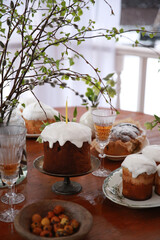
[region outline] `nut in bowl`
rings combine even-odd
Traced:
[[[43,201],[36,202],[26,206],[22,209],[16,217],[14,221],[14,225],[17,232],[22,236],[27,239],[32,240],[48,240],[48,239],[52,240],[56,239],[57,240],[74,240],[83,239],[91,229],[93,220],[92,216],[89,211],[80,205],[72,202],[60,200],[41,200]],[[58,225],[56,222],[60,215],[63,215],[60,221],[60,227],[58,227],[59,231],[55,234],[48,234],[48,236],[42,233],[40,234],[38,233],[34,234],[34,225],[40,224],[39,229],[40,232],[43,228],[43,232],[50,230],[49,224],[44,222],[50,221],[52,229]],[[69,235],[64,236],[60,236],[63,228],[62,224],[63,225],[67,225],[66,230],[68,231]],[[67,224],[66,221],[70,221],[70,224]],[[71,221],[73,229],[70,227]],[[38,228],[35,229],[38,230]]]

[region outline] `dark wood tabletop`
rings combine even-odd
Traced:
[[[119,205],[106,198],[102,190],[102,186],[105,178],[96,177],[91,174],[73,178],[74,180],[82,185],[82,191],[75,195],[57,195],[52,190],[52,185],[56,182],[64,179],[61,178],[50,176],[43,174],[33,167],[33,162],[35,159],[43,154],[43,146],[34,139],[27,138],[27,158],[28,172],[27,176],[23,182],[17,186],[16,191],[24,194],[26,198],[24,202],[15,206],[16,209],[20,209],[24,206],[36,201],[44,199],[58,199],[75,202],[86,208],[93,215],[93,225],[91,230],[84,240],[156,240],[160,240],[160,207],[141,209],[134,209]],[[0,239],[5,240],[20,240],[24,239],[15,231],[13,224],[0,222]],[[153,120],[152,116],[140,113],[125,111],[121,111],[116,120],[129,117],[140,122],[144,129],[144,122]],[[160,134],[156,128],[151,131],[146,131],[148,140],[149,140],[150,144],[159,144]],[[117,162],[105,159],[105,167],[112,171],[120,167],[121,161]],[[81,106],[78,110],[78,115],[77,120],[87,110]],[[8,206],[0,202],[0,212],[6,209]],[[8,190],[6,189],[0,189],[0,198]],[[59,112],[65,115],[65,108],[58,108]],[[73,116],[73,108],[69,108],[69,117]],[[92,154],[96,156],[98,155],[96,150],[92,148]]]

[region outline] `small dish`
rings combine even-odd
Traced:
[[[127,155],[116,156],[114,155],[107,155],[106,153],[106,158],[110,159],[108,160],[116,161],[120,161],[124,160]],[[144,147],[149,145],[149,141],[148,138],[146,138],[141,148],[141,149],[138,150],[133,153],[133,154],[137,153],[141,153],[143,148],[144,148]],[[93,140],[93,144],[95,148],[99,153],[100,151],[100,150],[97,142],[95,141],[97,140]]]
[[[84,239],[84,238],[91,229],[93,221],[93,218],[89,211],[80,205],[73,202],[61,200],[41,200],[43,201],[36,202],[26,206],[20,210],[20,211],[16,217],[15,216],[14,224],[16,231],[23,237],[30,240],[77,240]],[[66,214],[72,218],[76,219],[80,224],[78,231],[73,234],[68,236],[58,237],[41,237],[34,234],[30,231],[31,218],[34,213],[38,213],[42,216],[44,217],[48,211],[51,211],[57,205],[61,205],[65,210]]]
[[[160,196],[156,194],[153,187],[152,197],[150,199],[143,201],[136,201],[125,198],[122,193],[122,168],[119,168],[114,171],[105,179],[102,187],[104,195],[113,202],[117,204],[131,208],[140,208],[138,209],[145,208],[150,208],[159,207],[160,205]]]

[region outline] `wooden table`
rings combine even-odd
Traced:
[[[27,139],[28,169],[28,174],[26,179],[22,183],[17,186],[17,192],[21,192],[25,195],[26,199],[23,203],[16,205],[15,208],[20,209],[27,204],[44,199],[61,199],[75,202],[83,206],[90,211],[93,216],[93,226],[91,230],[84,240],[138,240],[160,240],[160,207],[145,209],[133,209],[118,205],[112,202],[105,197],[102,191],[102,185],[105,178],[96,177],[91,174],[74,178],[74,181],[79,182],[82,186],[82,191],[76,195],[56,195],[51,188],[54,183],[63,179],[50,176],[41,173],[33,167],[33,160],[42,155],[43,155],[43,151],[42,144],[37,143],[34,139]],[[22,240],[22,237],[16,233],[12,224],[0,222],[0,239],[5,240]],[[144,128],[144,122],[151,121],[154,117],[144,114],[125,111],[119,111],[121,112],[117,119],[121,119],[129,117],[139,121]],[[151,131],[147,131],[147,136],[151,144],[159,144],[160,134],[157,129]],[[105,159],[105,166],[112,171],[121,166],[121,162],[115,162]],[[85,108],[78,108],[78,119],[85,110]],[[0,203],[0,211],[6,210],[7,205]],[[6,192],[6,189],[0,189],[0,197]],[[73,108],[69,108],[69,115],[71,118],[73,112]],[[65,109],[57,109],[63,114],[65,114]],[[91,153],[97,156],[97,153],[94,148]]]

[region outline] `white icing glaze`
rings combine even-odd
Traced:
[[[26,107],[24,109],[23,114],[22,114],[25,119],[30,120],[46,120],[46,116],[45,114],[46,113],[47,114],[47,118],[49,119],[53,119],[55,114],[57,116],[58,116],[58,112],[56,110],[49,106],[45,104],[40,102],[41,106],[40,107],[39,103],[37,102],[33,102],[35,103],[30,104]],[[42,110],[41,105],[43,108],[44,110],[45,111]],[[44,111],[46,112],[44,114]]]
[[[79,148],[81,148],[83,144],[83,142],[87,142],[91,143],[91,130],[90,128],[79,123],[71,122],[65,123],[67,122],[55,122],[45,127],[45,128],[41,133],[41,137],[43,142],[49,142],[49,147],[52,148],[54,143],[58,141],[61,147],[62,146],[64,145],[66,141],[70,141],[71,143],[75,145]]]
[[[31,97],[27,97],[29,98],[24,98],[20,99],[20,101],[18,102],[20,102],[17,107],[18,109],[23,111],[26,106],[27,108],[28,105],[38,101],[35,99],[37,98]],[[25,107],[21,106],[23,105],[21,104],[25,104]]]
[[[157,173],[160,178],[160,163],[157,167]]]
[[[145,147],[142,151],[143,155],[145,155],[147,157],[152,159],[157,162],[160,162],[160,145],[149,145]]]
[[[143,173],[147,173],[149,175],[155,173],[157,169],[157,166],[155,162],[151,159],[149,159],[142,154],[130,154],[132,155],[128,155],[122,163],[121,166],[126,168],[132,173],[132,177],[135,178],[139,175]]]

